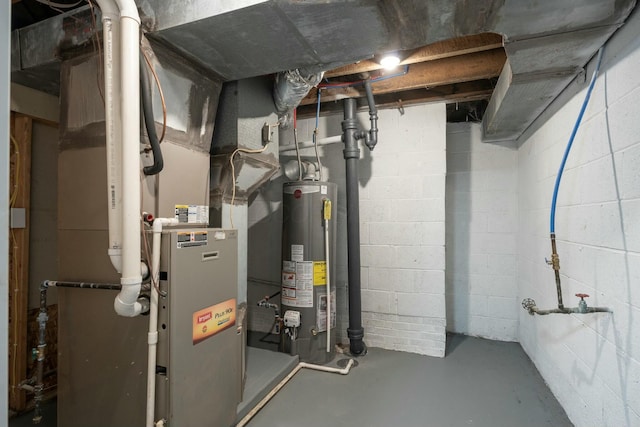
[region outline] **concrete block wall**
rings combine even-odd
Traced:
[[[446,265],[447,331],[505,341],[516,341],[518,332],[517,240],[518,200],[518,155],[515,141],[489,145],[481,141],[481,124],[465,123],[452,123],[447,125],[446,234]]]
[[[640,82],[637,71],[640,60],[640,14],[636,12],[606,46],[601,72],[569,158],[559,194],[556,225],[565,306],[576,306],[578,301],[574,294],[581,291],[590,294],[588,304],[611,307],[613,314],[530,316],[520,308],[519,338],[522,345],[576,426],[640,426],[640,119]],[[534,298],[540,308],[553,308],[556,304],[554,275],[543,259],[550,256],[549,229],[549,208],[557,169],[586,92],[587,82],[573,84],[552,107],[553,113],[523,140],[519,150],[519,298]],[[588,81],[594,68],[592,63],[587,71]]]
[[[379,111],[379,144],[372,153],[366,148],[361,149],[360,174],[360,204],[363,325],[365,329],[365,342],[370,346],[444,357],[446,324],[444,286],[445,254],[445,220],[444,207],[446,162],[445,105],[423,105],[405,108],[404,116],[396,110]],[[261,295],[273,288],[263,281],[279,282],[280,278],[281,188],[284,180],[279,178],[263,189],[252,202],[249,209],[249,263],[250,293]],[[337,336],[342,342],[347,342],[346,331],[348,324],[348,287],[347,278],[345,169],[341,143],[320,148],[324,178],[338,184],[337,276],[338,322]],[[320,118],[318,138],[341,134],[341,114]],[[311,140],[315,122],[314,118],[298,122],[300,141]],[[262,313],[253,316],[249,326],[262,330],[272,319]],[[362,112],[358,116],[361,125],[368,128],[368,113]],[[311,161],[314,157],[313,150],[304,150],[301,155]],[[295,158],[295,152],[281,156],[281,163]]]

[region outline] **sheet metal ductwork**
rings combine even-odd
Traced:
[[[315,72],[304,69],[296,69],[278,73],[275,79],[273,95],[277,113],[281,117],[287,116],[292,110],[296,108],[302,99],[307,95],[309,91],[319,83],[322,79],[324,72]],[[287,117],[285,121],[289,121]]]
[[[490,0],[392,0],[381,2],[373,0],[344,1],[252,0],[213,2],[209,0],[195,0],[185,3],[172,0],[145,0],[138,3],[143,26],[149,37],[169,47],[195,66],[224,81],[228,81],[298,69],[327,70],[368,58],[379,52],[410,49],[456,37],[491,32],[502,35],[508,59],[484,117],[483,127],[485,140],[500,140],[518,138],[565,87],[576,78],[596,52],[625,21],[636,4],[636,0],[558,0],[554,2],[537,2]],[[90,46],[93,29],[88,6],[16,31],[12,35],[12,81],[56,93],[61,52],[79,45]],[[86,24],[82,29],[77,19]]]

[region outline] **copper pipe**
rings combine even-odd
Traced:
[[[555,233],[551,233],[550,235],[552,250],[551,260],[550,264],[551,264],[554,271],[557,291],[558,309],[563,310],[564,308],[561,285],[560,270],[559,256],[557,252],[556,244]]]

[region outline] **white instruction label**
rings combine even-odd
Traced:
[[[294,272],[286,271],[282,271],[282,304],[294,307],[308,308],[313,306],[313,261],[302,262],[284,261],[282,267],[289,268],[293,267]]]
[[[208,206],[204,205],[175,205],[175,217],[180,223],[197,224],[208,224],[209,218]]]
[[[291,259],[294,261],[298,262],[302,262],[304,259],[304,245],[298,245],[292,244],[291,247]]]
[[[327,320],[327,313],[326,294],[318,295],[318,303],[316,311],[316,322],[317,320],[316,329],[319,332],[323,332],[327,330],[326,324]],[[331,305],[330,309],[331,313],[331,328],[334,328],[336,325],[336,295],[335,291],[331,291]]]
[[[284,260],[283,263],[282,271],[285,272],[295,272],[296,270],[296,262],[294,261],[288,261]]]
[[[321,185],[321,193],[322,195],[326,195],[328,190],[328,187],[325,185]]]

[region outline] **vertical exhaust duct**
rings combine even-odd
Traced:
[[[142,279],[140,260],[140,229],[139,225],[140,209],[140,171],[139,148],[140,96],[138,59],[139,55],[139,32],[140,20],[135,2],[130,0],[97,0],[103,13],[104,35],[105,111],[107,146],[108,192],[109,202],[109,255],[115,268],[121,275],[122,289],[114,301],[115,311],[120,315],[130,317],[136,316],[144,310],[138,300]],[[117,15],[120,23],[114,24]],[[128,97],[124,103],[123,93]]]

